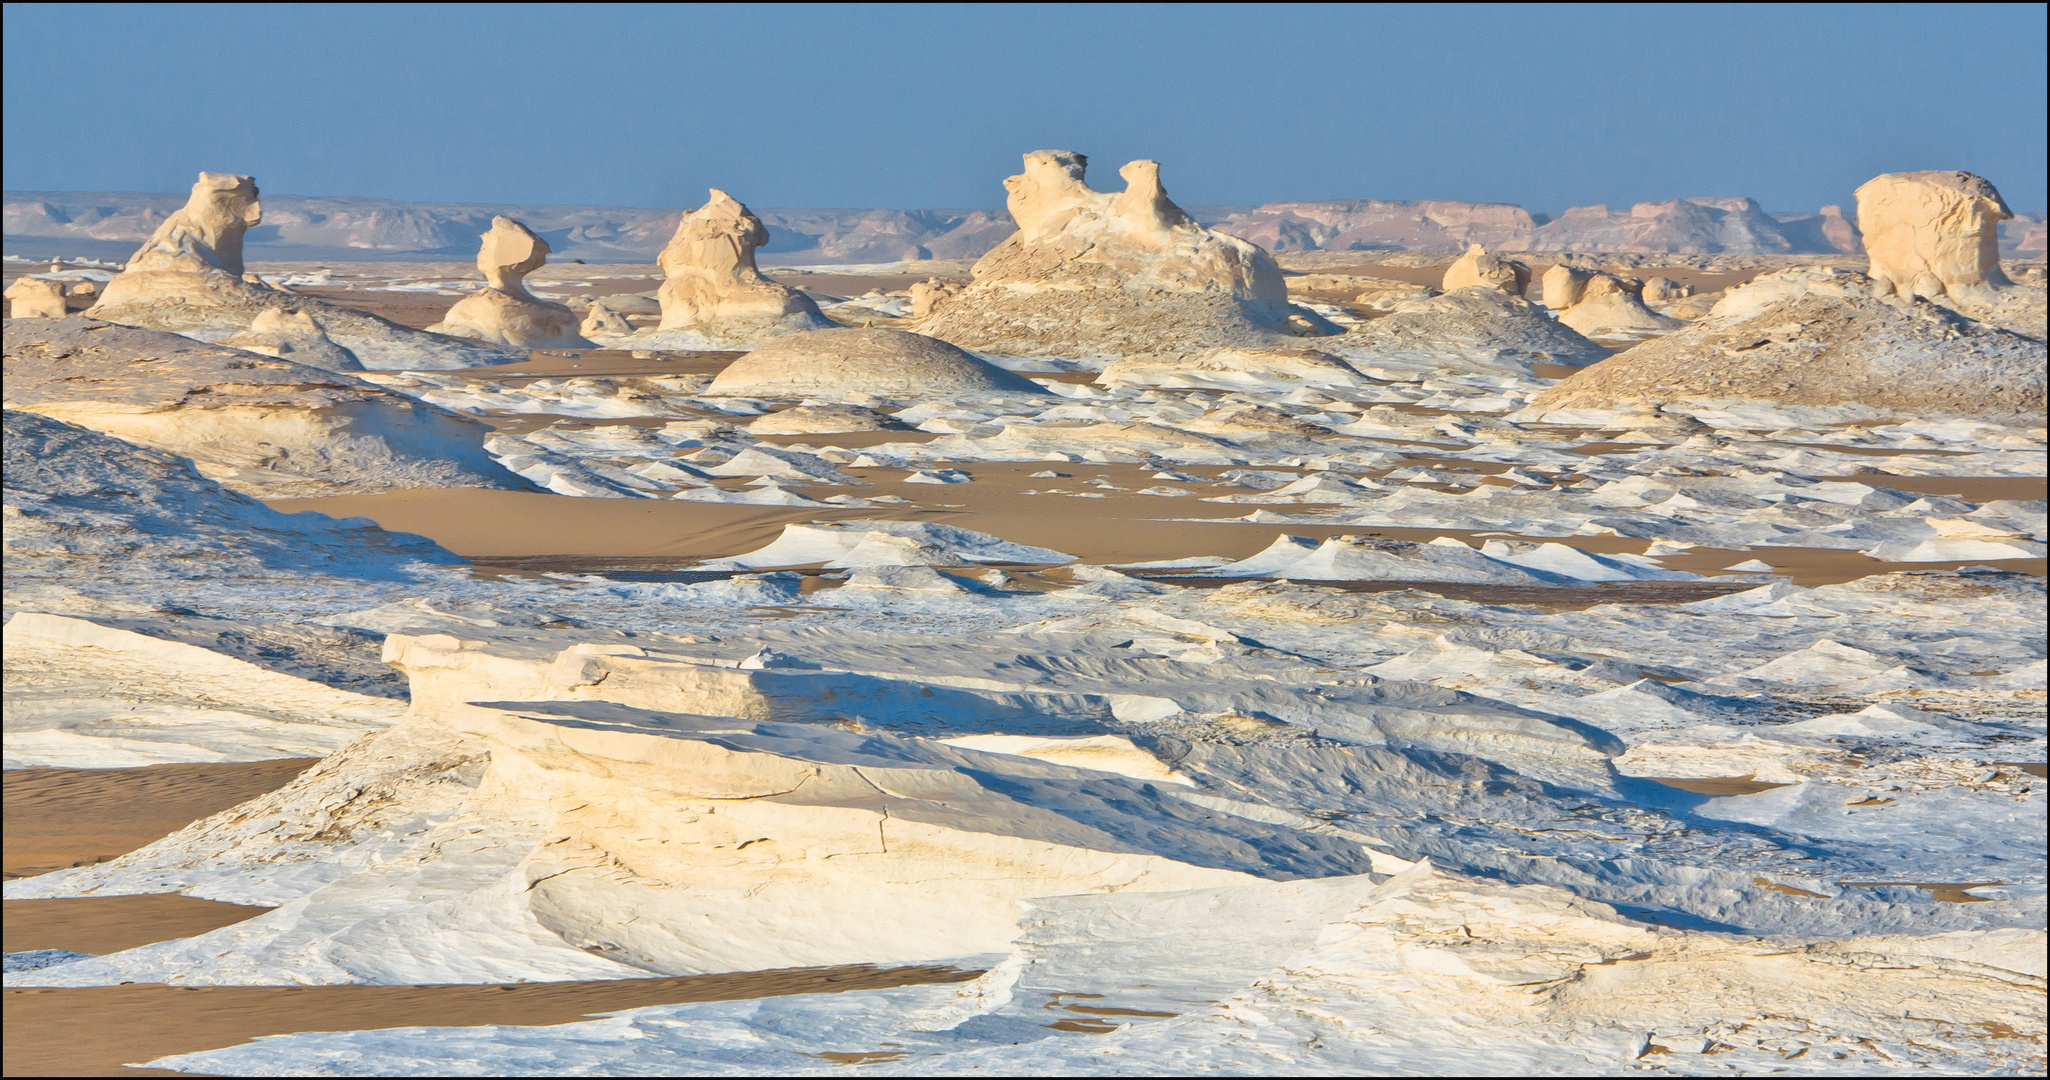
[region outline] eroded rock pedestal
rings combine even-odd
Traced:
[[[273,288],[244,273],[242,253],[245,231],[262,220],[259,193],[252,177],[222,173],[201,173],[185,206],[170,216],[104,289],[88,313],[95,319],[215,341],[249,331],[255,319],[270,310],[314,316],[327,335],[367,368],[433,370],[510,363],[527,359],[524,353],[416,330],[356,309]]]
[[[1165,195],[1155,161],[1134,161],[1120,170],[1128,185],[1124,192],[1096,192],[1083,183],[1087,158],[1071,151],[1043,150],[1025,155],[1023,173],[1006,179],[1007,204],[1019,230],[975,264],[973,283],[953,296],[926,295],[926,316],[917,329],[967,347],[1007,354],[1099,358],[1279,344],[1299,331],[1330,333],[1338,329],[1288,302],[1281,272],[1271,256],[1257,245],[1199,226]]]
[[[525,286],[524,277],[544,265],[550,249],[545,241],[515,219],[495,215],[490,230],[482,235],[477,264],[487,281],[486,287],[454,304],[441,322],[429,327],[429,331],[521,348],[584,348],[593,345],[579,331],[579,319],[569,307],[537,298]]]
[[[769,240],[767,227],[748,208],[720,189],[711,189],[707,203],[685,216],[657,261],[667,276],[657,293],[663,317],[657,327],[621,340],[621,347],[686,349],[699,348],[746,348],[784,335],[835,326],[803,292],[765,278],[756,266],[755,251]]]

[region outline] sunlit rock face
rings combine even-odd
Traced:
[[[1882,295],[1992,303],[1995,289],[2010,284],[1999,266],[1997,224],[2014,216],[1992,184],[1983,178],[1959,170],[1882,174],[1857,189],[1858,217],[1870,263],[1868,272]]]
[[[578,348],[592,345],[579,331],[579,319],[569,307],[535,297],[525,285],[525,277],[545,264],[550,246],[521,222],[499,215],[482,237],[477,264],[487,281],[486,287],[454,304],[441,322],[427,328],[434,332],[523,348]]]

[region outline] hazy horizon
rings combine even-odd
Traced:
[[[1021,152],[1052,146],[1090,154],[1094,186],[1114,189],[1125,160],[1156,158],[1171,196],[1194,207],[1360,198],[1513,203],[1539,212],[1677,198],[1747,196],[1780,213],[1850,203],[1856,185],[1881,172],[1956,168],[1987,176],[2018,212],[2045,208],[2045,14],[2041,5],[1847,7],[1196,7],[1094,7],[460,8],[445,6],[104,6],[90,21],[54,4],[5,7],[4,187],[9,191],[183,193],[198,170],[252,173],[269,193],[451,203],[668,208],[697,205],[714,185],[765,208],[996,208]],[[192,76],[218,62],[239,75],[239,87]]]

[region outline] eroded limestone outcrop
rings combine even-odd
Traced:
[[[509,363],[526,359],[525,353],[412,329],[370,313],[271,287],[244,273],[242,248],[245,231],[262,220],[259,193],[252,177],[202,172],[186,205],[166,219],[103,290],[88,314],[95,319],[215,341],[246,332],[265,310],[312,314],[333,341],[349,350],[365,368],[431,370]]]
[[[1557,265],[1544,277],[1546,306],[1553,309],[1559,322],[1590,338],[1625,339],[1652,336],[1668,332],[1685,325],[1685,321],[1655,312],[1646,305],[1633,281],[1603,272],[1588,273]],[[1557,298],[1571,297],[1564,307],[1555,306],[1555,277],[1566,270],[1572,280],[1558,282]]]
[[[1984,305],[1997,303],[1996,289],[2010,284],[1999,265],[1997,223],[2014,216],[1992,184],[1979,176],[1957,170],[1884,174],[1857,188],[1858,218],[1870,262],[1868,272],[1880,294]]]
[[[864,395],[905,398],[987,393],[1046,394],[1043,389],[1026,379],[980,359],[945,341],[899,330],[838,328],[784,336],[732,362],[715,378],[706,394],[786,398],[790,397]]]
[[[486,425],[352,376],[165,332],[116,325],[81,316],[56,320],[10,321],[5,331],[5,407],[44,415],[135,443],[189,457],[203,474],[231,488],[268,497],[357,493],[394,489],[473,486],[527,489],[529,485],[500,466],[483,449]]]
[[[296,363],[338,372],[359,371],[364,369],[353,353],[332,341],[316,319],[308,312],[289,312],[275,307],[259,313],[245,332],[221,341],[222,345],[291,360]]]
[[[61,282],[25,276],[8,285],[3,296],[10,302],[9,318],[63,318],[67,313],[65,288]]]
[[[580,333],[578,318],[568,306],[536,298],[525,285],[525,277],[545,264],[549,244],[519,221],[496,215],[489,230],[482,235],[477,264],[486,279],[486,287],[458,301],[430,331],[519,348],[585,348],[593,344]]]
[[[1481,244],[1471,244],[1463,255],[1446,269],[1441,287],[1444,292],[1477,285],[1493,286],[1519,298],[1524,295],[1531,278],[1531,273],[1527,264],[1487,252]]]
[[[1128,185],[1123,192],[1099,192],[1084,183],[1087,158],[1071,151],[1043,150],[1025,155],[1023,173],[1006,179],[1007,205],[1019,230],[975,264],[973,283],[937,304],[916,329],[964,346],[1006,354],[1101,358],[1281,344],[1298,332],[1335,333],[1338,328],[1288,301],[1281,271],[1267,252],[1251,243],[1199,226],[1166,196],[1155,161],[1134,161],[1120,170]]]
[[[833,326],[807,294],[762,276],[755,259],[756,250],[768,241],[768,229],[748,208],[720,189],[711,189],[707,203],[683,217],[672,239],[657,260],[667,277],[656,294],[663,314],[658,326],[617,342],[620,347],[667,349],[745,349],[781,336]]]

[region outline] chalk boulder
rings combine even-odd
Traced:
[[[706,394],[779,398],[869,395],[877,397],[918,398],[964,394],[1010,393],[1039,395],[1047,393],[1037,385],[936,338],[898,330],[837,328],[784,336],[732,362],[714,380]]]
[[[627,336],[635,330],[629,321],[620,313],[603,301],[595,301],[590,304],[585,317],[579,328],[584,337],[595,339]]]
[[[671,240],[657,260],[667,277],[657,292],[662,318],[657,327],[640,331],[620,343],[620,347],[663,349],[745,349],[785,335],[832,327],[810,296],[763,276],[756,263],[755,252],[769,240],[767,227],[749,209],[722,190],[712,189],[706,204],[684,216]]]
[[[1546,271],[1541,280],[1541,297],[1545,306],[1555,312],[1563,310],[1578,302],[1593,272],[1582,268],[1559,264]]]
[[[490,230],[482,234],[477,264],[487,281],[486,287],[454,304],[441,322],[429,327],[429,331],[525,349],[590,347],[593,343],[582,335],[576,315],[566,306],[536,298],[525,285],[525,276],[544,265],[550,246],[520,222],[503,216],[494,216]]]
[[[1515,296],[1523,296],[1532,276],[1528,264],[1489,253],[1479,244],[1471,244],[1465,253],[1447,269],[1441,287],[1446,292],[1477,285],[1485,285],[1498,288]]]
[[[1659,314],[1647,307],[1629,281],[1608,273],[1593,273],[1579,290],[1576,302],[1555,313],[1558,321],[1591,338],[1635,338],[1665,333],[1685,325],[1685,321]]]
[[[242,242],[247,229],[262,220],[258,191],[252,177],[202,172],[186,205],[168,218],[101,292],[87,314],[98,320],[217,341],[244,333],[266,310],[311,314],[334,343],[348,349],[365,368],[380,370],[440,370],[525,361],[526,353],[414,329],[369,313],[272,287],[244,272]]]
[[[943,282],[935,276],[924,281],[913,283],[908,290],[911,303],[911,314],[914,319],[923,319],[933,314],[940,303],[961,291],[962,286],[958,283]]]
[[[917,325],[918,331],[974,348],[1008,354],[1100,358],[1288,343],[1291,317],[1324,334],[1339,328],[1289,302],[1280,269],[1266,250],[1195,223],[1165,195],[1155,161],[1134,161],[1120,171],[1127,185],[1123,192],[1097,192],[1084,183],[1087,158],[1071,151],[1046,150],[1025,154],[1023,172],[1006,180],[1007,204],[1019,230],[976,263],[972,283],[934,307]]]
[[[3,297],[10,302],[9,318],[62,318],[67,314],[65,286],[60,282],[41,278],[23,277],[7,286]]]
[[[1870,262],[1868,273],[1880,295],[1991,305],[1999,301],[1994,291],[2010,283],[1999,266],[1997,224],[2014,216],[1991,183],[1975,175],[1954,170],[1884,174],[1857,188],[1858,220]]]
[[[223,340],[222,345],[291,360],[296,363],[335,372],[364,370],[353,353],[334,342],[310,313],[271,308],[259,313],[245,332]]]
[[[1657,303],[1667,303],[1694,295],[1694,288],[1689,285],[1682,285],[1662,276],[1655,276],[1645,281],[1641,295],[1642,299],[1648,304]]]

